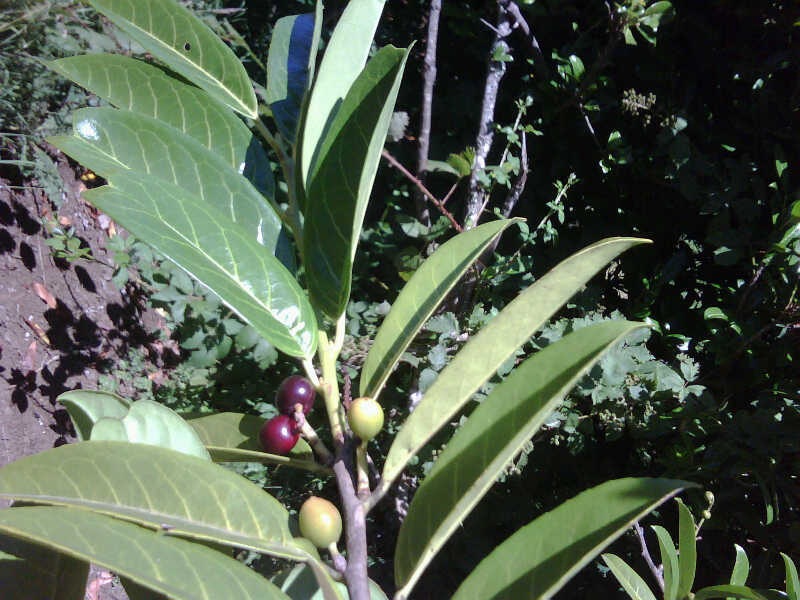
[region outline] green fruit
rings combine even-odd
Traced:
[[[368,441],[375,437],[382,429],[384,422],[384,415],[383,410],[379,403],[368,397],[361,397],[354,400],[351,405],[348,414],[348,420],[352,432],[363,441]]]
[[[301,534],[319,548],[326,548],[340,539],[342,530],[342,521],[341,516],[336,506],[327,500],[319,497],[311,496],[302,505],[299,512],[299,526]]]

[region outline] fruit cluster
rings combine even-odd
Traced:
[[[295,416],[299,413],[306,415],[312,409],[316,395],[316,390],[309,380],[299,375],[293,375],[283,380],[276,393],[275,402],[280,414],[266,421],[262,427],[259,434],[261,445],[266,452],[274,454],[285,455],[289,453],[297,442],[300,436],[298,421]]]

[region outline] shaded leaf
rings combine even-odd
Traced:
[[[201,88],[218,101],[249,118],[257,117],[257,102],[251,82],[243,66],[230,48],[226,45],[203,23],[186,8],[171,0],[90,0],[91,5],[109,19],[151,54],[170,68]]]
[[[742,585],[718,585],[704,588],[695,593],[694,600],[707,600],[726,597],[734,599],[751,600],[786,600],[787,596],[781,592],[774,590],[755,590]]]
[[[664,587],[664,600],[677,600],[678,586],[680,573],[678,556],[672,539],[667,530],[660,526],[653,526],[652,529],[656,534],[660,550],[663,573]]]
[[[537,598],[550,598],[573,576],[636,521],[682,489],[694,485],[687,482],[665,479],[627,478],[606,482],[582,493],[536,519],[516,532],[484,559],[462,583],[454,595],[453,600],[473,599],[478,600]]]
[[[292,598],[307,600],[323,600],[323,594],[309,567],[301,564],[281,572],[272,580],[284,592]],[[376,582],[369,579],[369,590],[371,600],[387,600],[387,596]],[[349,595],[346,586],[339,582],[333,582],[333,592],[336,598],[348,599]]]
[[[43,546],[0,534],[0,588],[3,600],[83,600],[87,582],[89,564]]]
[[[89,390],[73,390],[60,394],[56,400],[65,406],[76,430],[76,437],[81,441],[90,439],[92,429],[95,422],[104,417],[122,418],[127,414],[131,404],[130,401],[115,394],[108,392]]]
[[[619,557],[613,554],[607,553],[602,555],[602,558],[619,582],[625,591],[632,600],[656,600],[655,596],[642,578],[624,561]]]
[[[274,181],[267,156],[261,145],[242,121],[225,106],[212,98],[204,91],[173,76],[159,67],[141,60],[114,54],[90,54],[59,59],[48,64],[52,69],[119,108],[159,120],[181,131],[221,157],[238,172],[242,172],[267,197],[274,198]]]
[[[520,294],[474,336],[465,345],[431,385],[416,408],[406,420],[393,442],[386,459],[379,491],[386,491],[408,462],[439,429],[461,410],[470,398],[521,345],[525,342],[575,293],[595,274],[623,251],[646,240],[631,238],[609,238],[587,247],[563,261]]]
[[[263,337],[277,348],[292,356],[310,357],[316,349],[316,319],[304,293],[294,278],[277,259],[255,241],[243,228],[229,220],[225,214],[213,207],[205,205],[176,186],[156,180],[146,183],[117,173],[112,180],[114,187],[106,186],[85,192],[86,199],[121,224],[135,236],[149,244],[208,288]]]
[[[676,501],[678,505],[679,521],[679,545],[678,560],[680,573],[677,597],[681,599],[687,596],[692,590],[695,578],[697,557],[695,520],[687,506],[678,498]]]
[[[39,506],[16,508],[0,511],[0,531],[27,541],[44,545],[83,561],[90,561],[125,576],[153,590],[178,600],[236,597],[262,600],[266,598],[283,599],[289,598],[275,586],[235,559],[199,544],[159,534],[136,525],[91,512],[72,508]]]
[[[417,270],[401,291],[379,329],[365,361],[360,376],[360,396],[377,397],[403,353],[422,327],[469,267],[501,232],[515,220],[501,220],[484,224],[453,237],[434,252]]]
[[[66,505],[108,514],[177,535],[212,541],[297,560],[305,560],[308,554],[293,543],[288,524],[288,512],[279,502],[255,485],[231,471],[207,461],[159,447],[121,442],[90,441],[58,447],[14,462],[0,469],[0,496],[35,503]]]
[[[304,234],[304,256],[309,292],[314,306],[335,320],[341,315],[349,298],[353,261],[364,217],[408,52],[387,45],[373,57],[351,87],[320,144],[307,177]]]
[[[800,578],[798,578],[798,571],[793,561],[788,555],[781,553],[784,562],[785,570],[786,593],[789,599],[790,600],[800,600]]]
[[[514,370],[473,412],[452,438],[416,492],[401,527],[395,552],[395,578],[406,596],[423,571],[446,541],[461,525],[473,508],[496,481],[508,463],[551,415],[571,388],[600,358],[605,351],[626,335],[644,325],[625,321],[607,321],[575,331],[535,354]]]
[[[176,413],[167,407],[151,400],[143,399],[133,403],[124,416],[104,416],[95,423],[91,433],[90,440],[123,441],[146,444],[167,448],[206,460],[211,460],[211,457],[194,429]]]
[[[346,95],[366,64],[385,0],[351,0],[345,8],[326,46],[325,53],[318,70],[303,124],[300,148],[299,173],[303,185],[307,182],[310,168],[316,152]]]

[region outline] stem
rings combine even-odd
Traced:
[[[658,585],[661,591],[664,592],[664,583],[662,571],[658,566],[656,566],[649,552],[644,535],[644,531],[638,521],[634,523],[634,528],[637,534],[641,548],[641,553],[651,572],[655,578]]]
[[[367,460],[367,442],[362,442],[356,449],[357,487],[357,496],[363,501],[367,499],[370,495],[369,474]]]
[[[318,436],[315,431],[302,414],[301,408],[302,422],[300,422],[300,416],[295,416],[298,420],[299,425],[302,436],[306,439],[321,462],[326,465],[332,465],[334,457],[322,440]]]
[[[352,445],[348,444],[342,450],[333,467],[337,482],[344,511],[346,544],[347,550],[347,566],[344,574],[351,600],[370,600],[367,566],[366,511],[360,500],[358,499],[351,474],[354,468],[352,461]]]
[[[322,378],[320,384],[331,428],[331,432],[337,451],[343,446],[345,438],[343,425],[344,419],[340,398],[336,373],[336,361],[338,354],[335,350],[335,344],[329,343],[327,335],[324,331],[319,331],[319,339],[318,354],[322,371]]]

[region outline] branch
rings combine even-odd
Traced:
[[[656,566],[649,552],[644,535],[644,531],[638,521],[633,524],[638,537],[641,549],[641,553],[651,572],[655,578],[659,587],[663,593],[664,590],[664,583],[662,571],[658,566]]]
[[[519,27],[528,39],[534,54],[534,62],[533,64],[536,76],[542,81],[547,81],[549,78],[549,70],[545,58],[538,41],[531,28],[522,14],[517,3],[512,1],[508,3],[507,10],[513,18],[515,22],[514,28]]]
[[[410,181],[415,184],[420,191],[432,202],[443,215],[447,217],[454,229],[458,232],[462,232],[463,228],[455,219],[453,215],[444,207],[444,203],[436,198],[425,186],[420,180],[409,171],[392,155],[384,148],[382,155],[390,164],[396,168]]]
[[[430,140],[433,93],[437,73],[436,58],[439,24],[442,0],[431,0],[429,11],[425,58],[424,59],[423,92],[421,112],[420,130],[418,140],[417,177],[423,181],[427,168]],[[418,219],[425,225],[430,225],[430,216],[427,206],[424,201],[424,196],[418,192],[415,196],[417,207]]]

